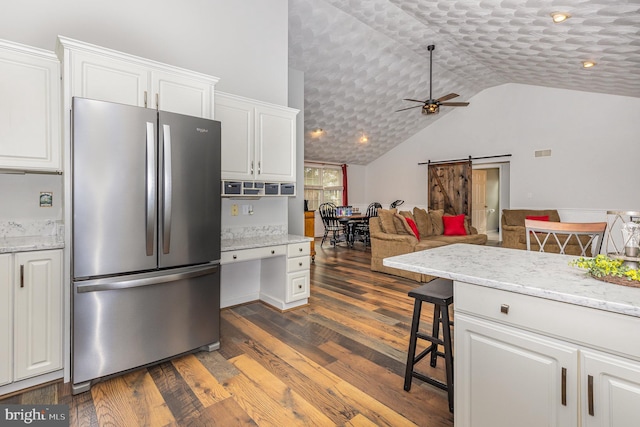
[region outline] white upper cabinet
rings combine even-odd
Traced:
[[[213,118],[213,100],[214,88],[218,78],[168,65],[63,37],[58,37],[58,55],[65,65],[65,81],[70,82],[65,88],[65,95],[69,98],[76,96],[150,108],[198,117]]]
[[[216,92],[215,119],[222,123],[222,179],[235,180],[248,180],[286,182],[296,182],[296,125],[295,120],[298,110],[266,103],[229,94]]]
[[[59,172],[61,168],[60,95],[60,65],[55,55],[51,52],[11,42],[0,40],[0,169],[9,169]]]

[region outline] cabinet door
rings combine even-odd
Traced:
[[[215,119],[221,122],[221,179],[242,180],[251,180],[255,178],[254,146],[254,107],[249,102],[218,93],[216,96]]]
[[[149,93],[149,71],[144,67],[125,61],[84,52],[74,51],[71,56],[72,66],[72,95],[92,99],[143,107],[147,106],[156,108]]]
[[[34,170],[57,171],[61,169],[60,124],[60,71],[58,59],[51,53],[21,45],[16,45],[6,42],[0,42],[0,168],[12,168],[24,170]]]
[[[581,350],[581,364],[582,368],[581,385],[582,393],[581,412],[584,427],[625,427],[635,425],[640,425],[640,363],[620,358],[591,350]],[[591,385],[588,383],[591,377]]]
[[[159,71],[152,71],[152,89],[153,99],[149,106],[156,107],[160,110],[203,118],[212,118],[211,98],[212,96],[212,87],[211,83],[202,81],[185,76]]]
[[[15,301],[14,320],[14,379],[19,380],[60,369],[62,368],[62,258],[60,250],[19,253],[15,255],[13,288]]]
[[[275,108],[261,106],[256,108],[256,179],[261,180],[296,182],[296,167],[295,113]]]
[[[1,254],[0,257],[0,385],[6,384],[12,382],[12,374],[11,370],[13,357],[12,334],[13,325],[12,314],[12,302],[13,300],[11,292],[12,275],[11,254]]]
[[[577,425],[578,402],[577,369],[578,356],[577,349],[560,342],[468,316],[456,313],[455,322],[455,412],[456,426],[493,427],[525,427],[554,426],[561,427]],[[563,382],[563,367],[566,371]]]

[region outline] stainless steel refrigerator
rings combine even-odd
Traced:
[[[176,355],[202,348],[210,351],[219,348],[220,272],[220,122],[149,109],[75,97],[72,104],[72,190],[73,222],[72,227],[73,323],[72,373],[74,394],[88,390],[94,380],[167,359]]]

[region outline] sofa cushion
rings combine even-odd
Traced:
[[[432,235],[442,235],[444,231],[442,216],[444,215],[444,210],[440,209],[441,210],[432,210],[428,211],[431,220],[432,228]]]
[[[549,216],[549,221],[560,222],[560,218],[557,210],[554,209],[550,210],[541,210],[519,209],[504,209],[502,215],[502,220],[504,225],[513,226],[524,226],[524,221],[527,216]]]
[[[442,217],[444,229],[443,234],[447,236],[467,235],[468,233],[465,227],[465,218],[464,214],[454,216],[446,215]]]
[[[420,240],[420,235],[419,231],[415,222],[412,218],[406,217],[404,218],[412,230],[417,239]]]
[[[433,234],[433,229],[431,223],[430,217],[426,210],[420,208],[414,207],[413,212],[413,216],[420,235],[423,237],[425,237]]]
[[[469,234],[471,235],[457,236],[445,236],[445,235],[429,237],[429,240],[434,241],[440,242],[446,244],[460,243],[477,244],[481,245],[486,244],[487,240],[487,234]]]
[[[394,214],[396,213],[396,209],[387,210],[385,209],[378,209],[378,216],[380,220],[381,227],[383,232],[391,234],[397,234],[394,219]]]
[[[395,213],[393,218],[396,230],[396,234],[405,235],[414,235],[413,231],[409,225],[405,217],[397,213]]]
[[[527,215],[526,214],[525,219],[529,220],[544,221],[549,221],[549,216],[547,215],[535,216],[537,215]]]

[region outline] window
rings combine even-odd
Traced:
[[[309,210],[317,210],[320,204],[327,202],[333,203],[337,206],[342,205],[343,182],[341,166],[336,165],[305,165],[304,174],[304,197],[308,202],[308,206]]]

